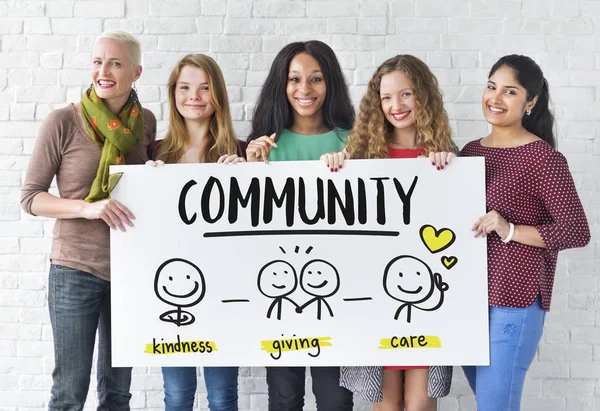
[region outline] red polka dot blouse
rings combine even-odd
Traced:
[[[585,246],[590,240],[589,226],[566,161],[563,155],[541,140],[512,148],[493,148],[481,146],[480,140],[469,142],[461,151],[461,156],[485,156],[487,211],[497,210],[507,221],[517,225],[528,225],[536,227],[546,247],[542,248],[525,245],[512,241],[505,244],[495,232],[487,236],[488,258],[489,305],[520,308],[530,306],[540,294],[544,310],[549,310],[556,266],[558,250]]]

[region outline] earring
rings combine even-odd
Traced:
[[[532,109],[528,109],[526,112],[526,113],[529,117],[531,115]]]
[[[130,97],[133,102],[136,103],[138,102],[138,95],[136,85],[134,81],[132,85],[132,90],[130,94]]]

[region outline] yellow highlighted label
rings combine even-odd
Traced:
[[[283,352],[306,350],[313,350],[307,354],[312,357],[317,357],[320,353],[321,347],[328,346],[332,346],[331,337],[327,336],[325,337],[293,338],[274,340],[265,340],[261,341],[261,350],[266,351],[273,359],[278,360]]]
[[[217,346],[214,341],[198,340],[181,341],[179,334],[177,337],[177,341],[169,342],[165,342],[162,338],[158,342],[156,338],[153,338],[153,342],[145,345],[144,353],[156,355],[188,353],[211,353],[217,351]]]
[[[377,349],[386,349],[409,348],[441,348],[442,346],[440,336],[431,336],[419,335],[417,336],[396,336],[389,338],[382,338],[380,341],[380,345]]]

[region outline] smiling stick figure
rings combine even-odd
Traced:
[[[182,307],[190,307],[196,305],[203,299],[206,289],[205,279],[200,269],[192,263],[182,258],[174,258],[164,262],[158,269],[155,276],[154,287],[157,297],[162,301],[170,305],[177,307],[175,310],[170,310],[160,315],[160,321],[175,323],[178,326],[191,325],[195,320],[194,315],[189,312],[182,310]]]
[[[272,311],[277,307],[277,319],[281,321],[281,315],[283,300],[287,300],[296,307],[299,307],[295,302],[288,297],[296,289],[298,281],[296,271],[288,262],[281,260],[275,260],[266,264],[260,271],[258,277],[257,284],[260,292],[267,297],[274,299],[267,312],[267,318],[271,318]]]
[[[338,290],[340,286],[340,278],[337,270],[333,265],[326,261],[317,259],[308,262],[302,269],[300,279],[301,288],[308,294],[315,297],[296,309],[299,314],[308,306],[314,302],[317,302],[317,319],[321,321],[322,303],[326,307],[331,317],[335,316],[326,298],[335,294]]]
[[[448,290],[449,286],[442,281],[442,276],[438,273],[433,273],[429,267],[422,261],[412,256],[400,256],[391,260],[385,268],[383,279],[383,286],[386,293],[395,300],[403,303],[397,310],[393,319],[397,320],[402,310],[407,308],[407,322],[411,323],[411,311],[412,307],[425,311],[435,311],[443,304],[444,298],[444,292]],[[423,308],[418,305],[427,301],[433,294],[436,287],[440,293],[440,300],[433,308]]]

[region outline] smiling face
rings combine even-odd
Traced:
[[[173,306],[186,307],[194,305],[201,301],[205,293],[205,282],[204,277],[200,269],[193,264],[183,259],[172,259],[162,264],[157,271],[155,278],[155,292],[158,298],[164,302]]]
[[[282,297],[290,294],[297,288],[297,278],[295,270],[288,262],[281,260],[275,260],[263,267],[259,273],[258,280],[258,287],[261,293],[266,296],[272,298]]]
[[[415,129],[415,115],[416,101],[412,83],[404,71],[397,70],[381,76],[380,91],[381,107],[385,117],[390,124],[396,129],[406,130],[411,129]]]
[[[415,303],[423,301],[430,297],[434,287],[433,274],[427,265],[419,259],[409,256],[399,256],[390,261],[385,269],[383,281],[385,291],[389,296],[398,301]]]
[[[325,101],[327,91],[323,73],[316,59],[305,53],[298,53],[290,62],[288,73],[288,80],[286,88],[286,93],[290,104],[293,110],[295,118],[301,117],[315,118],[319,123],[322,119],[322,108]]]
[[[177,80],[175,87],[175,100],[177,110],[186,122],[193,121],[205,121],[211,118],[215,111],[214,106],[212,105],[208,78],[206,72],[201,68],[188,65],[182,68]]]
[[[142,67],[132,65],[130,55],[126,43],[118,40],[105,38],[101,38],[96,41],[92,56],[92,78],[97,95],[107,103],[112,110],[112,105],[118,106],[118,110],[123,106],[129,97],[132,84],[141,75]]]
[[[303,267],[300,278],[301,287],[307,294],[319,297],[327,297],[333,295],[339,289],[340,283],[339,275],[337,269],[331,264],[323,260],[312,260]]]
[[[492,125],[496,126],[505,127],[520,124],[526,111],[534,106],[538,97],[527,103],[527,91],[518,81],[512,68],[505,66],[501,66],[488,80],[485,91],[482,96],[482,108],[487,121]]]

